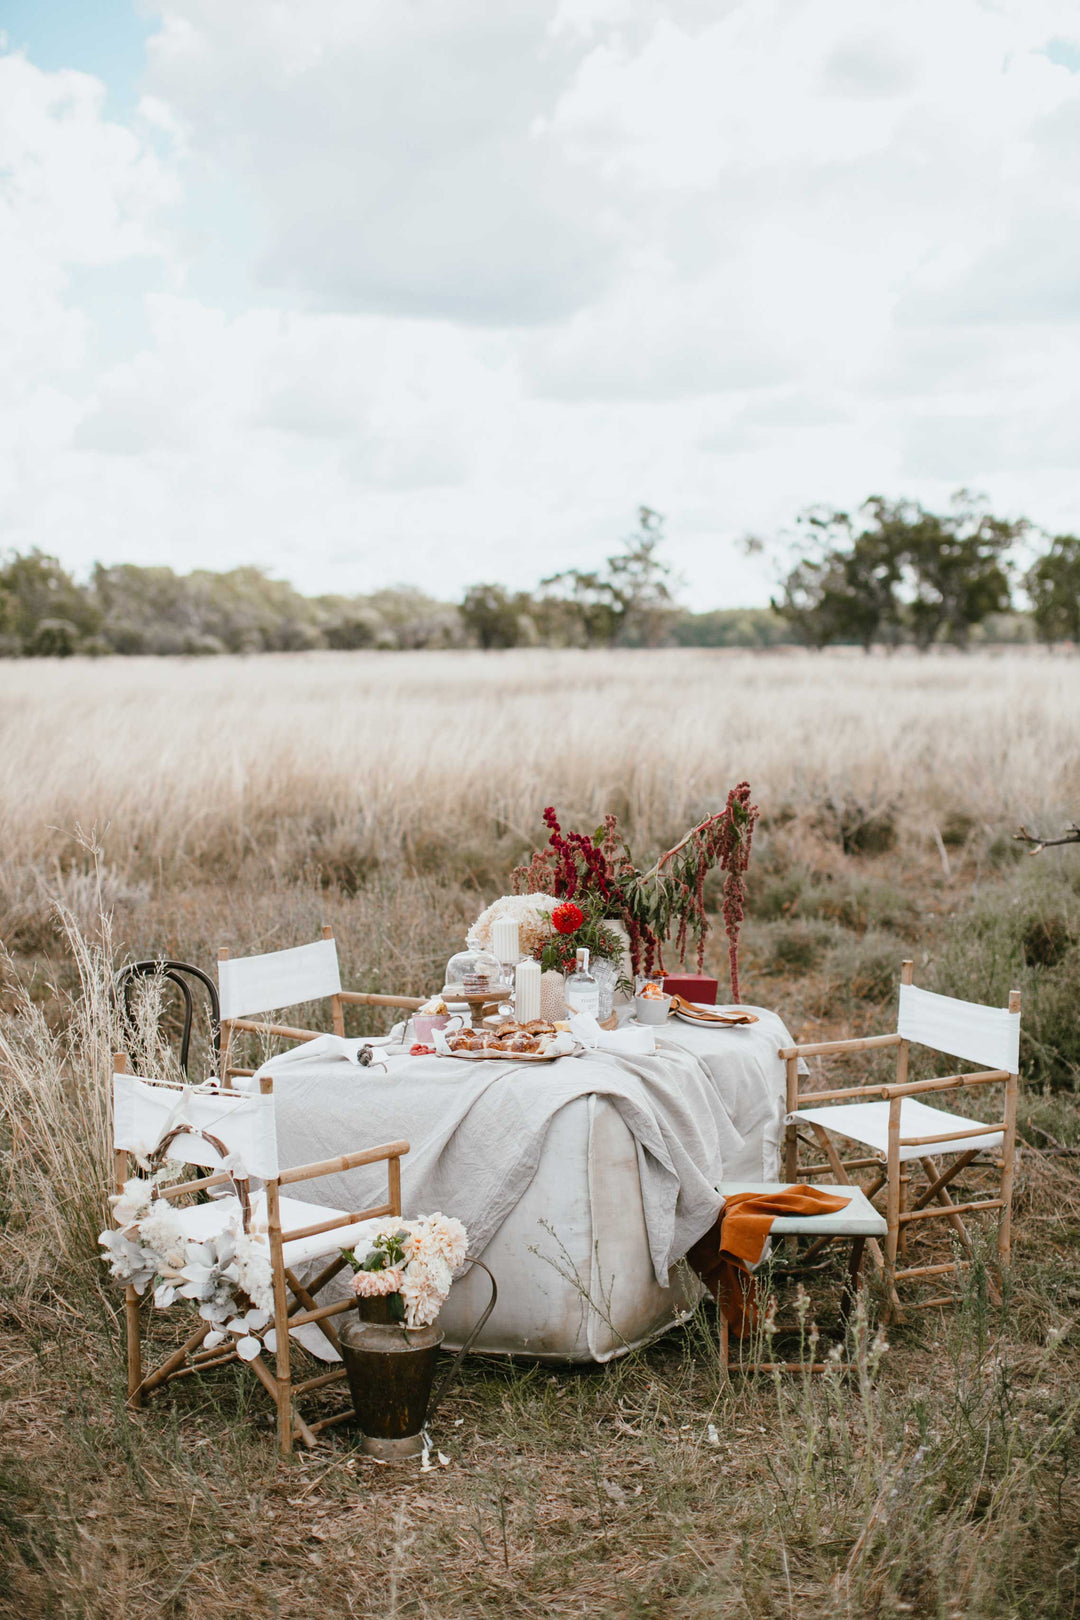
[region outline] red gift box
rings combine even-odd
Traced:
[[[718,979],[703,975],[678,974],[665,976],[663,983],[664,993],[681,996],[688,1001],[704,1004],[713,1005],[717,1002]]]

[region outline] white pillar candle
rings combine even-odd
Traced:
[[[515,965],[520,954],[519,941],[519,924],[515,918],[497,918],[492,922],[491,935],[493,953],[501,963]]]
[[[541,999],[541,967],[539,962],[533,959],[526,959],[517,964],[515,975],[515,1016],[520,1023],[528,1023],[540,1017]]]

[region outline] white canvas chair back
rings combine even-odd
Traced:
[[[1013,1074],[1018,1072],[1020,1013],[955,999],[902,983],[899,998],[898,1032],[904,1039],[983,1066]]]
[[[335,940],[331,938],[284,950],[243,958],[219,960],[218,965],[221,1020],[241,1018],[340,994],[342,988]]]
[[[194,1129],[177,1136],[167,1151],[169,1157],[215,1170],[222,1167],[222,1158],[214,1146],[195,1131],[205,1131],[225,1145],[234,1177],[275,1179],[279,1172],[273,1095],[232,1091],[217,1092],[151,1081],[119,1071],[113,1075],[114,1121],[114,1149],[128,1151],[144,1166],[165,1135],[180,1125],[188,1124]]]

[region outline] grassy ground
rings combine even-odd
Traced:
[[[5,1150],[0,1196],[0,1614],[65,1617],[552,1616],[924,1616],[947,1620],[1080,1614],[1080,1345],[1080,1131],[1074,1099],[1080,1064],[1080,851],[1019,858],[1009,839],[1014,815],[1061,814],[1073,764],[1059,755],[1076,717],[1071,688],[1055,687],[1055,732],[1020,789],[998,780],[990,807],[973,790],[1020,740],[953,736],[964,773],[925,791],[860,774],[855,748],[826,791],[793,770],[771,778],[753,877],[743,968],[745,997],[776,1007],[802,1038],[889,1028],[900,956],[914,955],[920,984],[1001,1003],[1012,983],[1024,989],[1024,1078],[1014,1264],[1001,1310],[976,1273],[951,1313],[931,1313],[891,1331],[884,1351],[872,1321],[857,1326],[857,1378],[724,1383],[711,1308],[643,1353],[604,1369],[572,1373],[476,1361],[439,1416],[444,1467],[386,1469],[356,1455],[345,1435],[286,1466],[277,1462],[265,1396],[234,1368],[182,1381],[140,1416],[125,1412],[116,1295],[93,1255],[101,1208],[110,1017],[101,989],[104,961],[161,950],[208,963],[220,942],[245,951],[301,941],[333,921],[351,984],[366,988],[428,989],[481,903],[499,890],[526,837],[454,808],[452,848],[441,842],[450,812],[433,801],[404,844],[362,844],[345,814],[316,828],[291,813],[291,786],[261,831],[230,800],[204,806],[199,858],[176,857],[162,797],[158,823],[125,837],[124,802],[104,806],[110,779],[134,793],[134,765],[115,739],[113,776],[99,757],[86,803],[69,781],[63,806],[23,783],[0,806],[19,833],[0,872],[0,932],[9,952],[0,993],[0,1118]],[[657,766],[632,824],[644,849],[698,801],[671,806]],[[960,696],[987,712],[1027,674],[1009,666],[995,695],[989,660],[972,686],[964,664],[943,710],[957,727]],[[837,1277],[811,1275],[809,1321],[833,1322]],[[47,830],[94,817],[102,855]],[[94,933],[100,900],[113,915],[111,940]],[[68,906],[69,929],[56,922],[50,892]],[[165,1312],[153,1324],[163,1344],[173,1329]],[[927,745],[908,736],[908,769]],[[779,663],[760,678],[775,695]]]

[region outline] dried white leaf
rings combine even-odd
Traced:
[[[717,1430],[714,1424],[709,1423],[707,1427],[706,1442],[712,1446],[720,1446],[720,1438]]]

